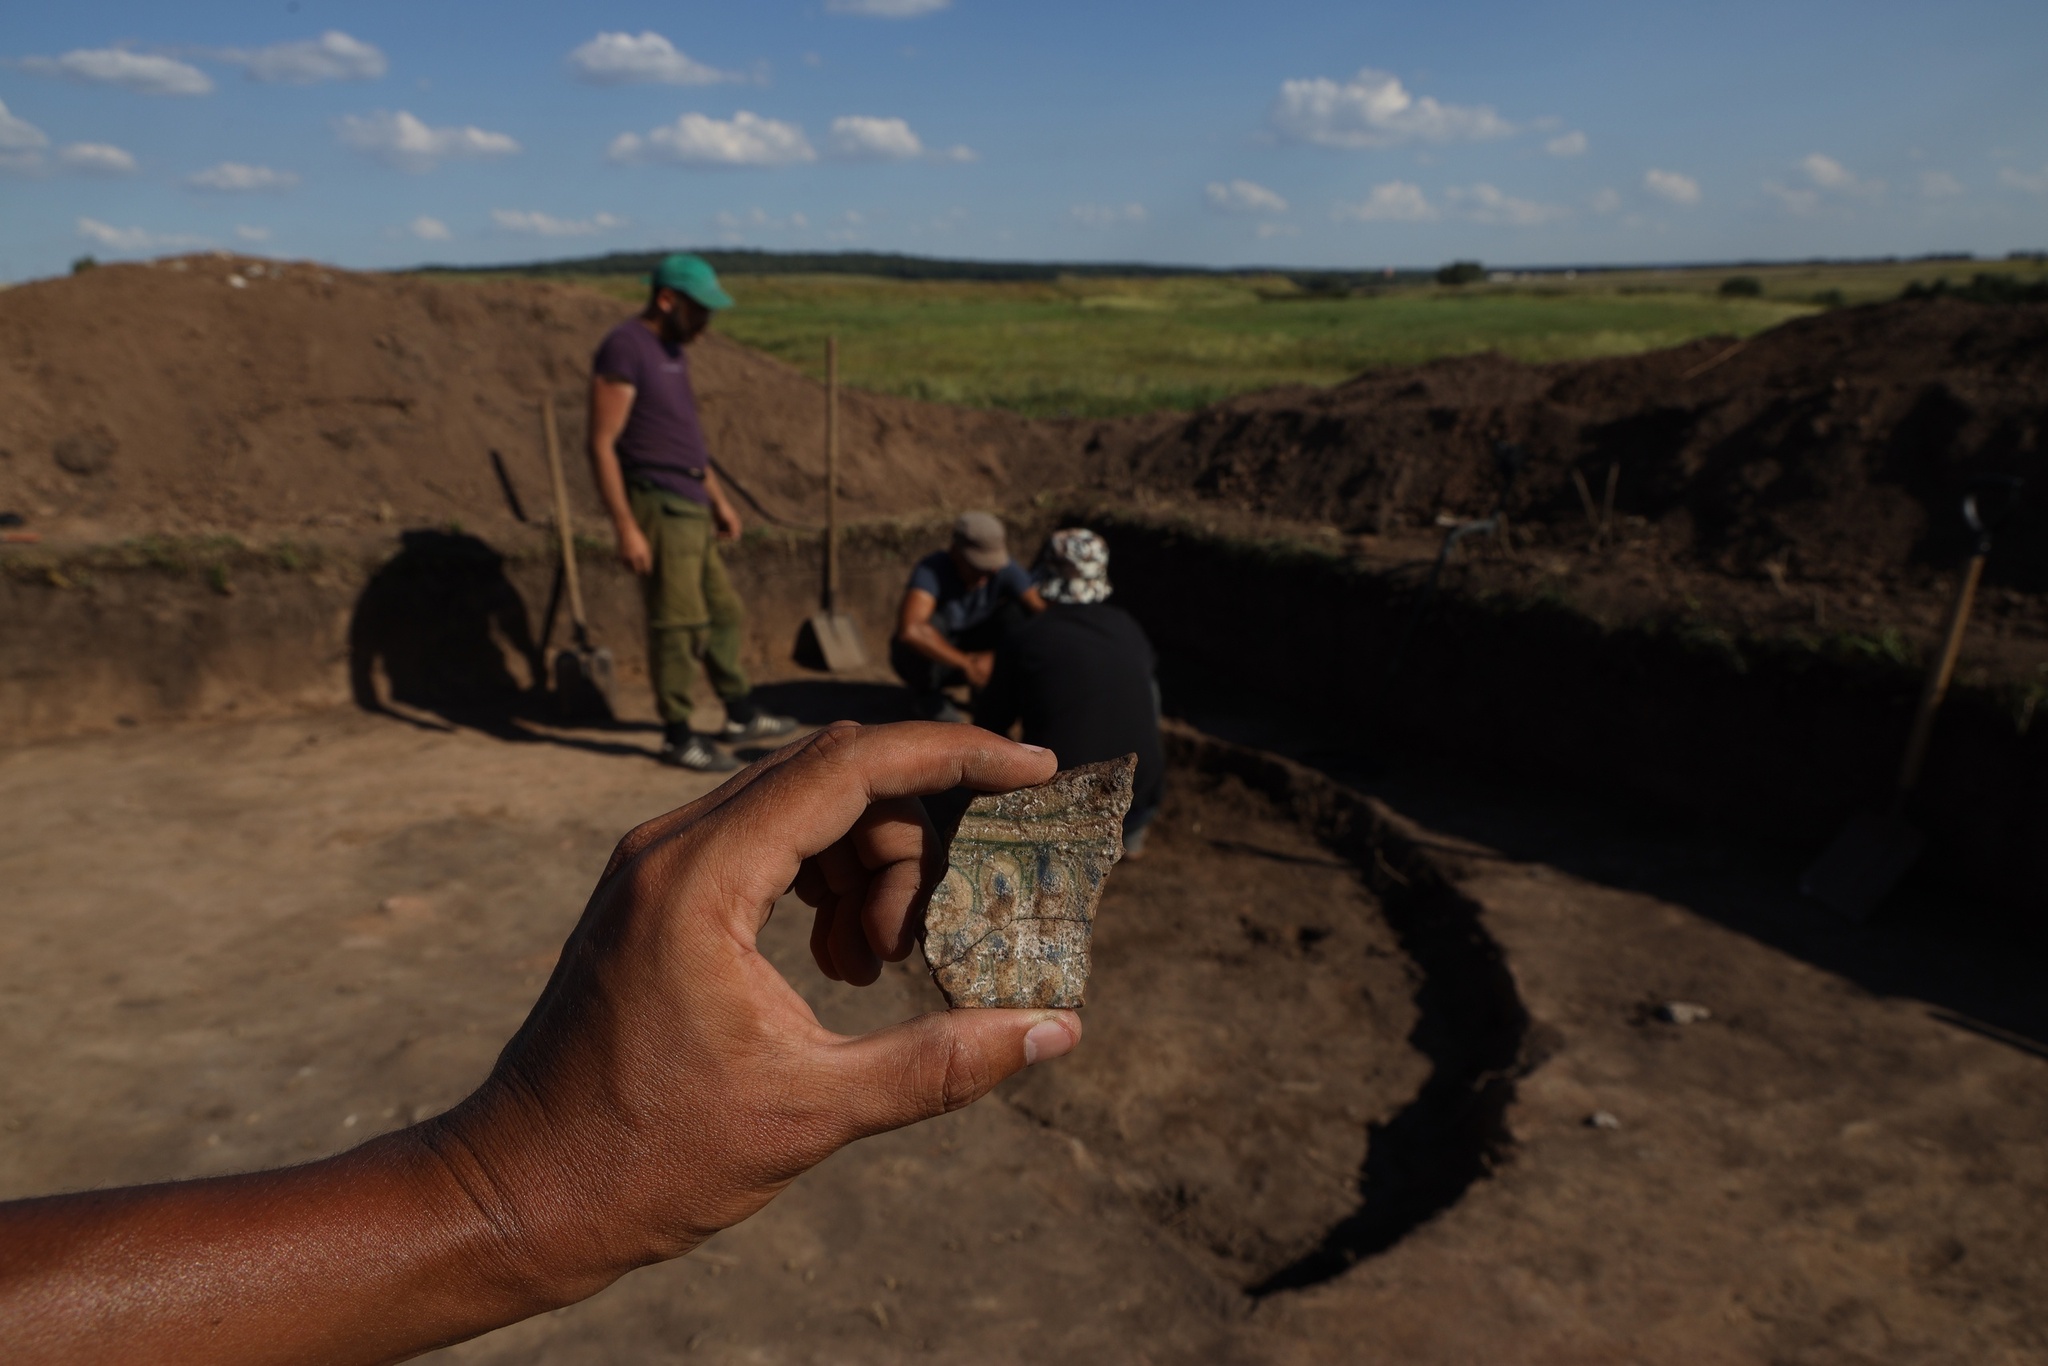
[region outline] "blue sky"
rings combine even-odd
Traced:
[[[104,3],[8,7],[0,33],[0,280],[55,274],[82,252],[117,260],[213,246],[369,268],[435,261],[478,263],[682,244],[898,250],[956,256],[1373,267],[1476,257],[1495,264],[1593,263],[2005,251],[2048,247],[2048,4],[1777,1],[1418,4],[1111,0],[760,0],[728,5],[200,0],[180,6]]]

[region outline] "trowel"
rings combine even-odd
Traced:
[[[1921,771],[1937,714],[1952,680],[1975,597],[1991,546],[1991,524],[2013,506],[2022,483],[2015,479],[1984,480],[1963,499],[1963,517],[1976,540],[1945,621],[1941,649],[1929,668],[1887,809],[1881,812],[1864,812],[1852,817],[1826,851],[1805,871],[1800,884],[1802,892],[1852,920],[1861,922],[1883,901],[1919,857],[1923,835],[1905,819],[1904,809]],[[1994,489],[2004,495],[1993,510],[1980,507],[1980,493]]]

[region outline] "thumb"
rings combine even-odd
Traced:
[[[1077,1013],[1061,1010],[959,1009],[933,1013],[830,1046],[825,1060],[848,1141],[912,1124],[968,1105],[1026,1066],[1064,1055],[1078,1043],[1083,1030]]]

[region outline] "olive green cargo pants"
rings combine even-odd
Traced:
[[[654,566],[644,582],[650,678],[662,720],[671,726],[688,724],[701,661],[719,698],[729,701],[745,697],[751,688],[739,662],[744,613],[716,550],[714,520],[708,507],[677,495],[640,485],[628,489],[631,510],[651,549]]]

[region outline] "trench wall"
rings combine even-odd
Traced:
[[[1918,668],[1838,657],[1788,643],[1743,641],[1678,623],[1610,630],[1563,604],[1439,596],[1419,622],[1415,579],[1365,570],[1334,554],[1291,544],[1250,542],[1176,526],[1096,514],[1089,523],[1108,537],[1120,602],[1144,623],[1158,650],[1168,708],[1180,714],[1283,716],[1318,748],[1418,765],[1440,762],[1509,773],[1529,781],[1641,799],[1818,853],[1851,811],[1883,804],[1922,682]],[[2007,908],[2031,938],[2048,932],[2048,730],[2006,696],[1959,687],[1948,696],[1908,815],[1928,837],[1921,867],[1938,880],[1973,889]]]
[[[1609,630],[1563,604],[1440,595],[1418,627],[1413,577],[1370,571],[1311,545],[1254,541],[1097,509],[1087,519],[1110,539],[1120,602],[1142,621],[1158,648],[1170,712],[1279,716],[1322,749],[1416,765],[1446,762],[1653,802],[1811,851],[1823,847],[1849,812],[1882,802],[1919,687],[1918,670],[1672,625]],[[546,536],[497,547],[454,531],[418,530],[354,553],[286,554],[235,547],[6,557],[0,569],[0,737],[17,742],[167,720],[256,715],[377,698],[492,709],[530,695],[554,566]],[[1959,687],[1944,708],[1910,816],[1929,837],[1922,868],[2016,912],[2031,938],[2048,930],[2048,723],[2030,726],[2010,698]],[[821,571],[816,538],[763,531],[724,552],[750,614],[745,658],[761,679],[796,676],[791,645],[817,599]],[[943,518],[850,527],[843,547],[842,605],[859,620],[877,677],[886,677],[886,638],[909,563],[945,539]],[[593,633],[616,654],[629,703],[638,707],[645,659],[636,583],[600,551],[583,556]],[[1010,519],[1020,553],[1034,546],[1056,518],[1045,509]],[[567,641],[566,608],[551,640]]]
[[[132,546],[70,554],[9,555],[0,573],[0,740],[31,741],[164,721],[259,716],[375,699],[464,708],[497,708],[532,687],[555,570],[553,545],[542,535],[499,547],[458,531],[419,529],[374,546],[350,550],[259,551],[237,546]],[[791,654],[801,623],[818,605],[822,574],[817,539],[768,531],[722,549],[729,572],[749,611],[744,661],[764,680],[801,673]],[[909,520],[851,527],[843,543],[840,603],[858,622],[877,677],[886,673],[886,641],[910,562],[945,542],[946,520]],[[595,545],[579,560],[593,637],[615,654],[629,705],[638,708],[646,670],[638,583]],[[556,649],[569,641],[568,608],[562,603],[550,639]]]

